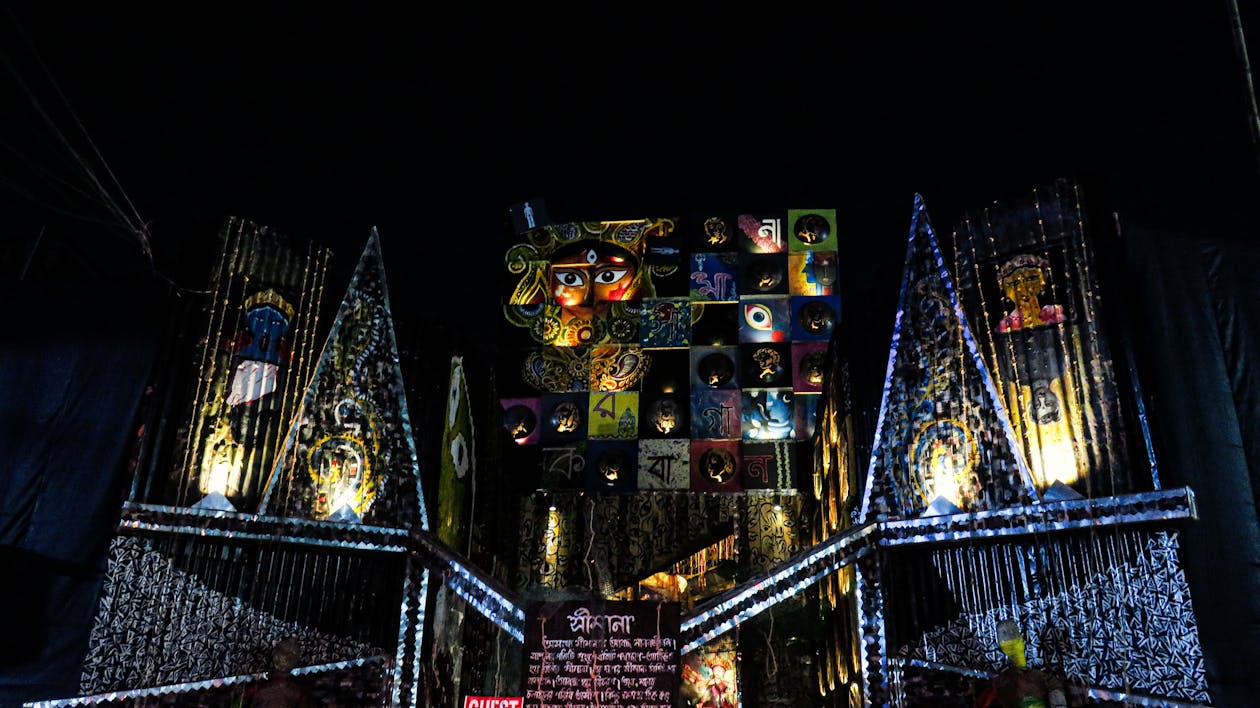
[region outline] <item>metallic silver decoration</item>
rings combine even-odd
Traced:
[[[440,573],[445,584],[471,606],[517,641],[523,641],[525,617],[523,605],[512,593],[497,580],[472,564],[441,542],[432,532],[416,531],[410,534],[414,552],[431,568]]]
[[[954,500],[969,508],[996,508],[1025,504],[1036,499],[1032,476],[1019,447],[1004,406],[970,329],[920,195],[916,194],[893,336],[859,519],[863,521],[937,513],[938,503],[954,507]],[[916,458],[916,451],[924,444],[951,449],[951,465],[941,469]],[[946,498],[936,487],[938,481],[953,487],[959,499]]]
[[[796,555],[780,565],[710,599],[699,606],[681,622],[682,654],[693,651],[708,641],[815,583],[841,567],[870,551],[871,546],[869,538],[877,529],[877,525],[868,525],[851,529]]]
[[[1029,664],[1053,667],[1074,682],[1179,701],[1207,701],[1208,695],[1202,652],[1199,645],[1189,590],[1177,559],[1178,546],[1175,535],[1161,530],[1140,529],[1131,531],[1064,534],[1051,538],[1022,540],[1014,543],[1051,550],[1045,573],[1061,580],[1046,585],[1047,594],[1017,595],[1010,604],[965,602],[961,612],[945,623],[916,628],[917,636],[901,635],[890,659],[938,662],[954,666],[995,671],[1006,663],[992,638],[997,620],[1013,617],[1025,631]],[[948,592],[963,597],[980,583],[976,578],[952,575],[947,580]],[[1107,547],[1119,532],[1141,539],[1140,545],[1129,544],[1128,555],[1108,555]],[[945,559],[986,550],[972,546],[933,551]],[[905,594],[903,589],[889,588],[889,592]]]
[[[1193,519],[1196,515],[1193,494],[1187,487],[1114,497],[1039,504],[949,516],[876,522],[854,527],[794,556],[787,561],[701,604],[681,622],[684,655],[805,587],[878,548],[890,548],[934,541],[957,541],[982,538],[1013,538],[1099,527]],[[961,556],[955,563],[954,573],[974,577],[974,572],[963,569]],[[979,602],[979,596],[966,600],[973,605]]]
[[[1163,524],[1196,519],[1198,515],[1193,492],[1185,487],[1111,497],[1025,505],[967,514],[887,521],[881,522],[880,545],[888,547],[938,541],[956,541],[979,538],[993,538],[1036,535],[1068,530],[1123,526],[1157,522]]]
[[[395,335],[379,235],[373,227],[354,272],[317,365],[273,467],[259,506],[259,512],[295,517],[429,529],[429,525]],[[318,457],[330,466],[324,467],[313,462]]]
[[[404,553],[408,550],[406,529],[316,521],[292,518],[132,503],[125,503],[119,526],[119,532],[143,532],[270,541],[281,543],[393,553]]]
[[[23,704],[28,708],[69,708],[80,706],[117,703],[123,701],[169,695],[194,695],[208,690],[236,686],[243,686],[268,679],[268,674],[264,672],[159,686],[89,695],[66,699],[31,702]],[[334,662],[296,668],[290,674],[297,676],[306,676],[376,665],[380,665],[383,670],[389,660],[383,656],[372,656],[345,661]]]
[[[1082,687],[1074,686],[1069,689],[1071,693],[1079,698],[1085,698],[1097,701],[1114,701],[1125,705],[1152,706],[1162,708],[1207,708],[1207,704],[1175,701],[1162,697],[1156,697],[1095,687]],[[895,658],[890,660],[890,664],[899,667],[914,667],[957,674],[983,680],[992,679],[993,672],[974,669],[918,659],[907,659]]]
[[[298,639],[307,663],[324,664],[382,654],[381,636],[370,627],[334,617],[328,622],[312,622],[310,609],[281,596],[266,593],[273,586],[293,584],[279,581],[294,577],[302,560],[323,550],[254,544],[224,544],[215,539],[164,536],[150,537],[122,534],[113,539],[98,619],[91,633],[79,688],[84,696],[139,687],[185,683],[264,671],[269,667],[271,649],[284,638]],[[354,614],[371,600],[342,591],[337,599]],[[271,576],[271,582],[241,583],[243,579],[271,566],[284,572]],[[385,569],[403,556],[382,556],[372,568]],[[336,587],[341,579],[333,578],[324,585],[310,585],[310,594],[321,593],[329,586]]]

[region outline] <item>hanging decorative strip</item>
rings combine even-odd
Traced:
[[[997,204],[969,215],[954,231],[953,267],[962,301],[1039,491],[1059,482],[1086,496],[1126,493],[1134,488],[1111,356],[1109,352],[1094,256],[1087,237],[1079,187],[1061,180],[1011,204]]]
[[[442,442],[439,452],[441,462],[440,466],[437,533],[440,540],[451,548],[461,552],[468,552],[468,516],[471,505],[471,494],[475,489],[476,459],[473,421],[462,357],[456,356],[451,358]]]
[[[436,523],[438,539],[451,548],[466,555],[470,552],[472,516],[475,512],[476,466],[473,420],[462,356],[451,357],[441,443],[438,453],[440,457]],[[463,634],[465,611],[464,603],[456,601],[456,591],[444,585],[436,591],[433,619],[433,643],[434,661],[449,666],[451,689],[454,694],[459,695],[463,670],[464,650]]]
[[[205,328],[197,356],[197,380],[190,412],[181,429],[175,453],[178,478],[169,486],[150,479],[136,486],[132,501],[229,510],[252,510],[257,505],[280,446],[301,400],[302,389],[314,366],[315,335],[330,251],[310,244],[293,244],[267,227],[230,217],[220,232],[220,255],[210,282],[211,295],[205,307]]]
[[[260,672],[269,669],[272,649],[282,640],[292,638],[300,642],[303,665],[335,662],[382,654],[380,645],[353,638],[356,629],[344,626],[345,635],[315,629],[310,622],[291,620],[298,612],[285,598],[249,581],[248,576],[265,567],[276,572],[288,564],[289,578],[303,568],[316,569],[316,562],[293,563],[295,557],[272,551],[237,564],[236,572],[214,572],[214,557],[239,557],[243,550],[226,546],[204,547],[198,552],[185,546],[120,534],[112,544],[99,618],[92,632],[81,680],[81,693],[90,694]],[[340,562],[325,557],[318,566],[328,579],[348,580],[353,565],[360,572],[367,567],[348,558]],[[339,605],[327,594],[319,599],[331,608]]]
[[[941,547],[931,551],[932,574],[960,605],[958,615],[941,624],[925,628],[917,637],[905,636],[894,651],[895,656],[995,672],[1007,662],[992,639],[997,621],[1016,618],[1028,639],[1027,650],[1029,663],[1054,667],[1076,683],[1188,701],[1208,701],[1204,662],[1188,586],[1179,562],[1176,533],[1110,529],[1085,536],[1006,545]],[[907,576],[889,586],[893,593],[924,591],[926,582]],[[928,609],[920,609],[919,618],[931,615]]]

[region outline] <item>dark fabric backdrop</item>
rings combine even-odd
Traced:
[[[0,605],[5,611],[0,626],[0,706],[18,705],[25,700],[77,694],[81,664],[96,611],[107,549],[120,515],[137,410],[152,366],[166,295],[136,264],[85,260],[87,271],[72,279],[47,280],[38,276],[10,283],[4,290],[5,334],[0,345],[0,561]]]
[[[1240,240],[1191,239],[1130,224],[1124,228],[1127,272],[1121,281],[1143,388],[1149,403],[1159,471],[1164,487],[1191,486],[1196,496],[1200,518],[1186,526],[1183,535],[1186,568],[1205,654],[1209,684],[1215,706],[1253,706],[1260,691],[1260,674],[1254,667],[1260,652],[1260,525],[1257,512],[1260,491],[1260,248]]]

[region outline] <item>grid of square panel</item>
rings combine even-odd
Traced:
[[[539,488],[618,493],[657,489],[715,492],[797,488],[797,471],[808,471],[810,445],[828,343],[840,319],[836,210],[795,209],[777,213],[706,213],[687,218],[554,226],[524,234],[508,251],[508,284],[498,381],[505,427],[515,443],[507,461],[517,469],[537,471]]]

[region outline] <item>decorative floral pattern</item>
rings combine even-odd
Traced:
[[[747,509],[744,516],[749,554],[749,565],[753,572],[767,570],[787,560],[801,549],[800,534],[796,521],[800,516],[801,499],[799,495],[773,496],[759,494],[746,497]]]

